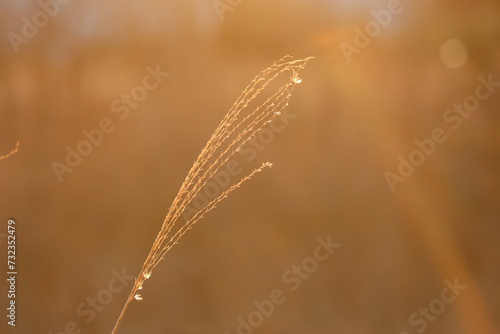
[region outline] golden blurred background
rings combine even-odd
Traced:
[[[172,200],[196,156],[235,99],[256,74],[286,54],[299,58],[315,56],[304,71],[286,112],[294,116],[249,166],[272,160],[274,168],[261,173],[218,206],[171,251],[144,288],[143,301],[131,305],[118,333],[407,334],[499,334],[500,306],[500,208],[499,204],[500,92],[494,82],[500,82],[500,5],[499,1],[198,0],[128,1],[6,0],[0,6],[0,156],[9,152],[20,142],[19,152],[0,162],[1,240],[2,255],[6,250],[7,219],[14,218],[17,226],[17,326],[6,325],[7,288],[2,282],[2,333],[110,333],[130,288],[130,275],[137,275]],[[295,265],[309,264],[321,237],[341,245],[292,291],[282,276]],[[86,139],[84,132],[99,129],[104,118],[110,120],[99,144],[73,168],[58,176],[53,163],[64,164],[68,151]],[[112,108],[113,102],[143,84],[145,76],[158,68],[162,73],[156,87],[120,113]],[[278,288],[287,298],[267,315],[256,307]],[[427,143],[428,154],[414,152],[420,148],[415,141]],[[454,291],[448,286],[458,281],[466,289]],[[456,294],[452,301],[442,293],[447,288]],[[417,166],[407,166],[411,156]]]

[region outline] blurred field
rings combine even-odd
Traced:
[[[274,334],[297,333],[322,334],[414,334],[421,327],[409,322],[410,315],[441,297],[444,281],[457,279],[468,288],[426,325],[425,334],[499,334],[500,302],[500,224],[500,131],[500,90],[495,90],[455,129],[443,119],[447,110],[475,93],[479,76],[500,81],[500,4],[496,1],[401,1],[401,10],[349,63],[338,45],[354,43],[355,31],[374,19],[370,11],[386,9],[390,1],[279,0],[215,1],[196,0],[68,2],[16,53],[7,36],[11,32],[20,34],[24,16],[30,18],[42,8],[36,1],[5,1],[0,6],[0,73],[0,155],[10,152],[20,140],[19,152],[0,163],[1,234],[6,233],[8,218],[16,219],[18,240],[17,327],[8,326],[2,312],[1,333],[64,333],[68,322],[75,322],[82,333],[110,333],[127,294],[128,285],[90,319],[76,310],[108,286],[114,271],[137,274],[171,202],[189,168],[215,127],[249,81],[260,71],[288,53],[297,58],[315,56],[304,71],[287,112],[296,116],[247,167],[272,160],[274,168],[261,173],[218,206],[170,252],[143,290],[144,301],[132,304],[119,333],[237,333],[238,317],[245,318],[256,309],[252,302],[268,299],[274,289],[286,290],[286,300],[253,332]],[[59,183],[52,162],[64,163],[67,145],[73,148],[85,138],[81,131],[98,128],[102,118],[110,118],[115,129]],[[392,192],[383,173],[397,173],[400,155],[406,158],[417,148],[415,141],[430,138],[435,128],[442,128],[446,137],[414,172]],[[283,273],[313,254],[318,238],[329,236],[341,246],[292,292],[282,280]],[[112,109],[111,103],[142,83],[148,68],[158,67],[169,75],[122,119]],[[443,46],[449,39],[458,39],[466,50],[443,50]],[[220,2],[233,7],[219,15],[214,5]],[[2,282],[0,305],[7,307],[6,290]],[[0,238],[3,262],[6,241]]]

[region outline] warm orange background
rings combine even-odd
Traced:
[[[18,230],[18,317],[16,329],[5,326],[6,289],[1,283],[1,333],[61,333],[68,322],[75,321],[83,333],[110,333],[128,292],[122,291],[87,324],[75,309],[108,285],[114,270],[137,274],[170,204],[196,155],[240,92],[258,72],[286,54],[300,57],[315,56],[304,71],[287,111],[297,116],[249,166],[268,160],[276,164],[236,191],[189,233],[156,270],[143,291],[144,300],[130,306],[119,333],[236,333],[237,318],[254,311],[253,301],[266,299],[274,288],[287,291],[287,299],[254,333],[363,334],[416,333],[407,318],[440,296],[444,280],[457,278],[469,288],[425,329],[425,334],[498,334],[500,290],[499,205],[500,90],[494,93],[455,131],[443,122],[443,112],[474,92],[478,76],[492,75],[500,82],[500,4],[496,1],[402,1],[403,11],[348,64],[339,47],[340,42],[353,43],[354,29],[371,20],[370,11],[386,8],[388,1],[353,1],[245,0],[219,18],[212,0],[112,1],[70,1],[16,54],[6,37],[9,32],[19,33],[23,16],[30,17],[40,8],[36,1],[6,1],[0,7],[0,155],[7,153],[20,141],[20,152],[0,163],[0,233],[5,234],[7,218],[16,218]],[[448,139],[392,193],[383,177],[386,170],[396,172],[399,154],[408,157],[416,139],[428,138],[435,127],[444,128]],[[60,183],[50,164],[64,161],[67,145],[73,147],[83,139],[82,130],[96,128],[102,118],[111,118],[117,128]],[[312,254],[318,237],[330,236],[342,246],[292,293],[280,278],[285,271]],[[147,65],[171,73],[124,121],[111,111],[110,103],[142,82]],[[452,37],[462,41],[469,55],[464,67],[447,68],[439,48]],[[1,263],[5,263],[5,239],[1,239]]]

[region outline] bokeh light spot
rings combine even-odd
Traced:
[[[454,38],[447,41],[443,43],[440,49],[440,55],[443,62],[447,67],[452,68],[458,68],[463,66],[467,63],[468,57],[467,50],[463,42],[458,39]]]

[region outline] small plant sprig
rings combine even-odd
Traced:
[[[18,141],[17,140],[15,148],[8,153],[4,155],[0,156],[0,160],[6,159],[13,155],[14,154],[18,152],[20,142]]]
[[[114,327],[112,334],[116,334],[119,326],[130,303],[135,300],[139,301],[143,299],[140,292],[146,280],[150,278],[154,269],[164,258],[166,254],[192,226],[202,218],[233,191],[265,168],[273,166],[270,162],[263,163],[217,196],[189,219],[183,222],[178,221],[190,203],[219,170],[239,151],[242,146],[250,140],[267,124],[280,115],[287,105],[295,86],[301,82],[299,74],[309,60],[314,57],[297,60],[293,60],[291,56],[286,56],[264,70],[254,78],[241,94],[218,126],[195,161],[172,203],[159,232],[143,265]],[[284,73],[290,73],[290,77],[286,83],[280,86],[276,92],[255,108],[249,108],[250,103],[275,79]]]

